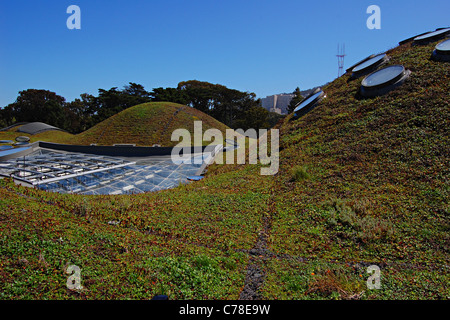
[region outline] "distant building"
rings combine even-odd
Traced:
[[[290,103],[294,96],[293,94],[280,94],[276,95],[268,96],[265,98],[260,99],[262,103],[262,107],[266,109],[271,112],[275,112],[279,114],[285,115],[288,114],[288,107]]]

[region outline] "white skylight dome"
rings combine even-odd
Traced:
[[[450,28],[442,28],[444,29],[439,29],[433,32],[430,32],[420,36],[414,38],[414,44],[418,44],[420,45],[425,44],[442,39],[443,39],[447,36],[450,35]]]
[[[433,50],[432,58],[437,61],[450,62],[450,39],[448,39],[436,45],[434,52]]]
[[[404,83],[409,76],[411,72],[407,70],[401,65],[392,65],[376,71],[370,74],[362,80],[360,92],[363,97],[373,97],[382,95],[387,93],[391,91]]]
[[[317,103],[323,99],[326,96],[324,92],[319,88],[320,89],[317,89],[311,94],[298,104],[294,110],[294,119],[298,118],[307,113],[316,107]]]
[[[352,77],[358,77],[369,73],[373,71],[377,68],[383,65],[387,62],[389,61],[389,57],[385,54],[379,54],[355,66],[352,70]]]

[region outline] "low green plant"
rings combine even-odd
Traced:
[[[356,239],[364,243],[384,238],[388,238],[392,236],[394,232],[394,228],[390,221],[377,218],[368,215],[368,210],[362,206],[360,202],[352,207],[342,200],[340,198],[332,201],[329,208],[330,216],[328,220],[328,226],[342,237]]]
[[[291,180],[291,181],[300,182],[309,179],[310,177],[309,173],[307,171],[307,167],[305,166],[296,166],[292,169]]]

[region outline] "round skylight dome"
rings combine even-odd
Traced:
[[[365,97],[372,97],[382,95],[394,89],[402,84],[410,75],[410,71],[405,69],[402,65],[393,65],[379,70],[372,73],[363,79],[361,84],[361,88],[360,93]]]
[[[420,36],[422,36],[431,32],[429,31],[427,32],[426,32],[419,34],[416,35],[403,40],[399,42],[399,45],[403,45],[404,44],[412,41],[416,38]]]
[[[373,54],[364,59],[356,63],[347,69],[346,68],[346,72],[349,72],[353,70],[353,68],[370,59],[376,56]]]
[[[450,61],[450,39],[442,42],[437,45],[436,46],[434,51],[433,52],[433,59],[437,61]]]
[[[297,106],[294,110],[294,118],[297,118],[305,114],[310,111],[315,107],[317,103],[325,97],[325,93],[320,89],[318,89],[306,98],[300,103]]]
[[[450,28],[445,28],[436,31],[427,33],[421,36],[419,36],[414,39],[414,43],[417,44],[426,44],[430,42],[445,38],[446,36],[450,34]]]
[[[385,54],[380,54],[359,64],[352,69],[353,75],[354,76],[360,76],[374,70],[375,69],[385,63],[389,60],[388,56]]]
[[[30,140],[30,138],[26,136],[19,136],[14,139],[18,142],[29,142]]]

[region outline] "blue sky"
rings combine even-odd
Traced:
[[[193,79],[222,84],[230,88],[257,93],[257,97],[292,91],[298,86],[303,90],[331,81],[337,77],[337,62],[336,53],[338,43],[345,43],[346,51],[345,66],[347,67],[373,53],[383,52],[397,45],[400,40],[450,24],[448,16],[450,5],[448,0],[432,0],[424,1],[402,0],[389,1],[379,0],[336,1],[264,0],[60,0],[0,0],[0,108],[15,101],[19,91],[31,88],[51,90],[71,101],[82,93],[98,94],[98,88],[122,87],[130,82],[142,84],[149,91],[156,87],[176,87],[179,82]],[[81,30],[70,30],[66,27],[67,7],[73,4],[81,7]],[[374,4],[381,8],[381,30],[369,30],[366,26],[368,6]]]

